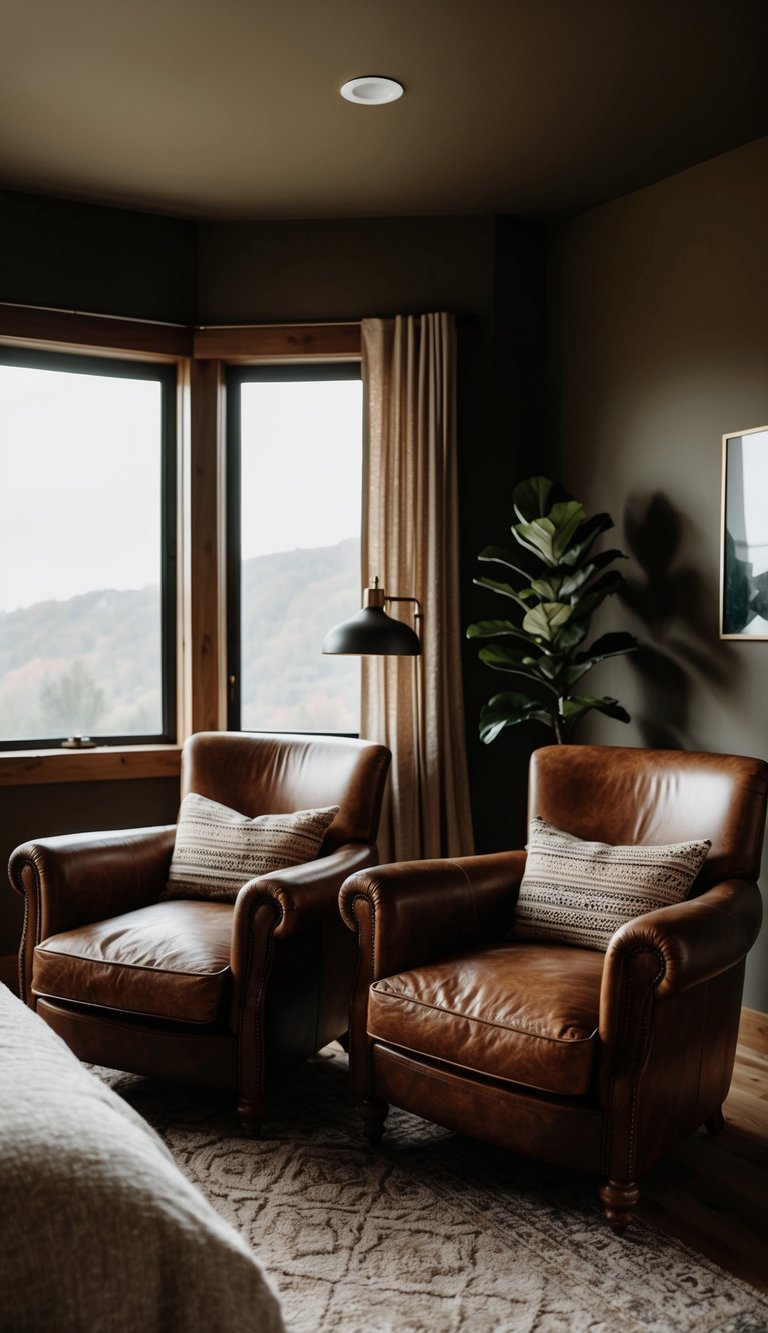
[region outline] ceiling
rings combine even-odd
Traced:
[[[0,9],[0,186],[199,218],[268,218],[503,213],[549,216],[591,207],[768,133],[768,0],[269,0],[4,0]],[[349,105],[337,93],[344,81],[369,72],[396,77],[407,89],[402,100],[379,108]]]

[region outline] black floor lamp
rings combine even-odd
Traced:
[[[414,626],[420,627],[422,616],[421,602],[415,597],[387,595],[379,585],[378,577],[374,577],[364,591],[362,609],[350,618],[331,629],[325,637],[322,650],[324,654],[331,654],[420,657],[422,649],[418,632],[408,624],[387,614],[385,608],[388,604],[398,602],[409,603],[413,608]],[[423,754],[421,738],[421,703],[418,679],[413,679],[414,714],[413,719],[413,753],[415,761],[417,789],[422,781],[423,767]],[[398,749],[390,739],[393,756],[393,771],[398,768]],[[418,678],[418,663],[414,663],[414,676]],[[391,781],[395,780],[394,771]]]

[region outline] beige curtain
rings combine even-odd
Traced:
[[[416,596],[423,606],[421,657],[363,657],[361,735],[387,743],[393,754],[392,775],[379,838],[381,860],[399,860],[470,854],[473,848],[464,734],[460,647],[462,635],[459,613],[455,397],[455,323],[447,313],[363,320],[362,335],[366,444],[362,562],[365,583],[376,574],[388,595]],[[396,604],[387,610],[412,623],[408,606]]]

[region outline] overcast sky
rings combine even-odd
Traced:
[[[0,609],[12,609],[52,598],[61,600],[94,588],[137,588],[158,580],[160,536],[159,489],[160,467],[159,434],[160,384],[1,365],[0,370]],[[83,395],[83,380],[87,380],[88,392]]]
[[[128,589],[158,582],[160,567],[160,386],[149,381],[78,375],[1,365],[0,370],[0,609],[7,610],[103,588]],[[329,545],[360,533],[361,391],[360,381],[318,381],[309,383],[246,384],[243,396],[243,558],[288,549]]]
[[[243,501],[242,558],[284,550],[329,546],[360,533],[362,385],[359,380],[304,382],[248,382],[242,387],[242,489]]]

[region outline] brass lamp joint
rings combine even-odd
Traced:
[[[371,580],[368,587],[364,589],[363,600],[363,604],[364,608],[374,607],[383,608],[386,600],[384,589],[379,586],[379,579],[375,575]]]
[[[395,602],[411,604],[414,608],[413,615],[417,627],[423,616],[421,604],[418,598],[411,596],[388,595],[380,585],[378,576],[373,576],[370,580],[368,587],[363,590],[363,608],[373,607],[382,608]]]

